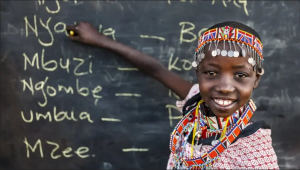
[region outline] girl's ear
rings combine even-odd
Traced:
[[[261,69],[261,72],[258,72],[257,70],[256,75],[256,80],[255,80],[253,89],[257,88],[262,76],[264,73],[264,69]]]

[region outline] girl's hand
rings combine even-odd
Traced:
[[[69,34],[69,38],[72,40],[80,42],[86,44],[93,45],[97,46],[104,47],[107,42],[111,41],[111,39],[100,33],[89,23],[84,22],[80,22],[79,24],[72,26],[67,26],[66,29]],[[71,34],[69,33],[73,31],[74,35]]]

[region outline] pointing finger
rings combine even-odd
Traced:
[[[67,33],[71,36],[78,36],[78,34],[77,30],[78,30],[77,26],[66,26]]]

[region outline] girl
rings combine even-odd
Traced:
[[[97,46],[108,49],[115,52],[135,66],[140,70],[157,80],[176,93],[183,100],[176,103],[177,107],[182,111],[183,117],[177,125],[171,135],[170,144],[171,154],[167,165],[167,169],[207,169],[205,168],[234,169],[254,168],[261,169],[278,169],[277,158],[274,150],[272,146],[271,131],[269,127],[265,122],[261,121],[253,123],[249,122],[257,107],[250,98],[253,90],[257,87],[264,72],[262,63],[263,59],[262,52],[263,48],[260,37],[253,29],[243,24],[231,21],[227,21],[215,25],[211,27],[199,38],[198,47],[195,52],[192,65],[195,68],[198,80],[198,84],[192,84],[173,73],[169,71],[160,63],[153,58],[115,41],[108,38],[101,34],[88,23],[80,23],[74,26],[68,26],[67,29],[70,33],[70,39],[84,43]]]

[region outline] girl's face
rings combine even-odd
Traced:
[[[211,111],[218,117],[227,117],[231,115],[241,107],[245,105],[248,100],[250,99],[253,89],[257,87],[260,79],[260,75],[256,74],[253,70],[253,66],[248,63],[248,57],[236,57],[221,56],[221,55],[214,57],[211,54],[212,48],[209,52],[206,45],[205,52],[205,58],[203,59],[198,67],[197,73],[199,86],[201,95],[206,104],[210,107]],[[222,50],[223,48],[223,43],[220,42],[218,48]],[[228,43],[226,43],[225,49],[229,51]]]

